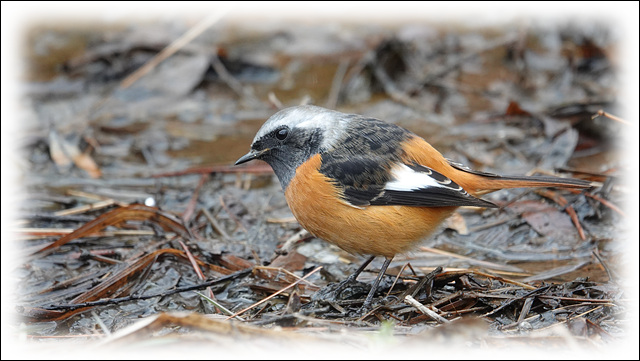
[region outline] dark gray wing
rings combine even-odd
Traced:
[[[491,207],[497,207],[495,204],[472,196],[461,187],[443,175],[431,169],[418,164],[404,164],[392,159],[379,158],[373,159],[370,155],[366,157],[352,157],[339,159],[331,156],[323,156],[323,165],[320,171],[331,179],[338,188],[342,190],[342,198],[353,206],[384,205],[398,205],[428,207],[466,206]]]

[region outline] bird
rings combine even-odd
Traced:
[[[302,105],[282,109],[269,118],[256,133],[248,153],[237,160],[235,166],[256,159],[264,161],[271,166],[281,185],[288,205],[299,224],[313,235],[337,246],[350,253],[370,256],[343,284],[354,281],[375,257],[384,257],[384,262],[362,306],[365,310],[370,306],[382,278],[395,255],[408,252],[433,233],[458,207],[466,206],[494,208],[498,205],[478,197],[505,188],[548,187],[589,188],[591,183],[583,180],[548,176],[505,176],[474,170],[449,160],[421,137],[403,127],[374,118],[355,114],[349,114],[312,105]]]

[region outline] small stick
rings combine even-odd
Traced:
[[[222,206],[226,212],[234,221],[237,225],[238,226],[242,228],[245,233],[249,233],[247,229],[244,225],[237,217],[227,206],[224,201],[222,194],[219,198],[220,202]]]
[[[228,242],[232,239],[231,238],[207,209],[203,208],[202,210],[204,215],[209,221],[211,225],[218,234],[220,234],[225,241]]]
[[[58,211],[53,213],[56,216],[63,216],[74,215],[87,212],[92,210],[96,210],[108,207],[117,203],[114,199],[108,199],[106,200],[100,201],[90,204],[68,209]]]
[[[582,191],[574,189],[565,189],[568,191],[573,193],[578,194],[584,193],[584,195],[593,199],[596,200],[619,214],[624,217],[626,217],[626,215],[619,207],[607,200],[597,195]]]
[[[414,299],[410,294],[405,297],[405,301],[412,306],[416,307],[419,311],[437,321],[440,323],[450,323],[450,321],[440,316],[435,312],[425,306]]]
[[[104,299],[82,303],[70,304],[54,305],[43,307],[42,308],[46,310],[75,310],[80,308],[89,307],[109,305],[136,300],[144,300],[157,297],[164,297],[175,294],[205,288],[232,280],[250,274],[253,268],[247,268],[222,277],[217,279],[207,281],[199,284],[177,288],[167,291],[147,295],[133,296],[128,296],[110,299]]]
[[[281,293],[291,288],[307,278],[321,269],[322,269],[322,266],[318,266],[312,271],[306,275],[302,278],[292,283],[288,286],[276,292],[262,300],[226,318],[225,321],[229,319],[237,316],[263,303],[267,301]]]
[[[186,245],[182,240],[178,240],[184,251],[194,270],[201,281],[207,280],[203,273],[198,264],[196,259]],[[215,299],[215,296],[213,292],[210,287],[207,287],[206,290],[208,292],[211,299]],[[216,306],[216,311],[220,313],[220,311]]]
[[[261,266],[256,266],[255,269],[257,270],[261,269],[269,271],[276,271],[285,273],[296,279],[302,281],[303,279],[286,269],[281,267]],[[318,286],[311,282],[306,280],[304,280],[305,283],[311,286],[320,288]]]
[[[184,34],[166,47],[159,53],[140,68],[126,78],[122,81],[120,87],[125,90],[153,69],[160,63],[178,51],[202,33],[211,26],[220,20],[227,12],[221,11],[222,12],[217,12],[207,17],[198,23]]]
[[[591,118],[594,119],[600,116],[603,116],[626,125],[631,125],[631,123],[623,119],[606,112],[602,109],[600,109]]]
[[[574,224],[582,241],[585,241],[586,239],[583,228],[580,223],[579,219],[573,207],[565,198],[558,194],[549,190],[542,189],[535,192],[539,194],[554,201],[564,208],[567,213],[568,213]]]
[[[209,178],[209,174],[202,174],[198,183],[187,206],[186,210],[182,213],[182,218],[185,224],[189,222],[192,217],[193,216],[198,199],[200,190]]]
[[[330,109],[334,109],[337,105],[341,87],[343,80],[349,65],[349,59],[344,59],[340,61],[333,78],[332,83],[326,103],[326,107]]]
[[[595,248],[592,252],[593,254],[600,263],[606,272],[610,281],[613,279],[612,275],[609,269],[609,268],[599,254],[599,252],[597,248]]]
[[[302,230],[298,232],[286,240],[282,247],[276,251],[279,254],[286,254],[291,249],[294,244],[300,241],[310,237],[311,235],[307,230],[303,229]]]

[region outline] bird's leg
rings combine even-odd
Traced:
[[[341,295],[345,290],[349,289],[350,291],[345,294],[347,295],[354,295],[354,292],[359,294],[358,289],[362,290],[362,287],[358,287],[356,280],[357,278],[375,258],[375,256],[371,256],[352,274],[346,279],[337,284],[333,289],[334,295]]]
[[[389,258],[386,258],[381,268],[379,273],[374,282],[371,289],[362,306],[362,309],[367,309],[372,302],[373,298],[382,279],[385,274],[388,267],[393,258],[393,257]],[[373,258],[368,261],[370,262]]]
[[[347,283],[354,282],[359,275],[359,274],[363,272],[366,267],[374,260],[375,256],[372,256],[364,262],[359,268],[344,281],[342,282]]]
[[[356,281],[356,279],[363,270],[371,263],[375,256],[372,256],[364,262],[357,270],[346,279],[338,283],[330,284],[317,292],[313,295],[312,300],[317,301],[329,301],[327,300],[335,301],[342,300],[366,293],[366,284]]]

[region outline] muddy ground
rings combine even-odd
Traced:
[[[214,17],[202,20],[112,25],[35,24],[24,36],[24,71],[20,82],[18,171],[25,198],[15,206],[14,242],[22,260],[9,276],[17,281],[14,332],[35,347],[95,347],[150,347],[183,344],[256,352],[308,343],[350,350],[391,349],[418,350],[444,344],[471,350],[503,350],[521,346],[548,351],[606,350],[627,335],[629,302],[625,297],[625,200],[635,192],[622,182],[630,168],[622,136],[636,120],[622,118],[619,61],[620,35],[614,25],[606,22],[532,23],[498,27],[437,26],[426,22],[386,25],[331,23],[316,24],[272,22],[240,23]],[[441,229],[412,253],[394,258],[372,311],[365,315],[354,314],[383,260],[374,261],[350,296],[327,303],[311,301],[317,290],[347,277],[365,260],[304,233],[289,210],[279,184],[269,167],[256,161],[242,168],[231,164],[247,151],[258,127],[280,108],[305,103],[381,118],[407,128],[424,137],[450,159],[482,171],[504,174],[553,174],[590,180],[597,186],[586,191],[545,190],[509,190],[485,196],[500,209],[460,209]]]

